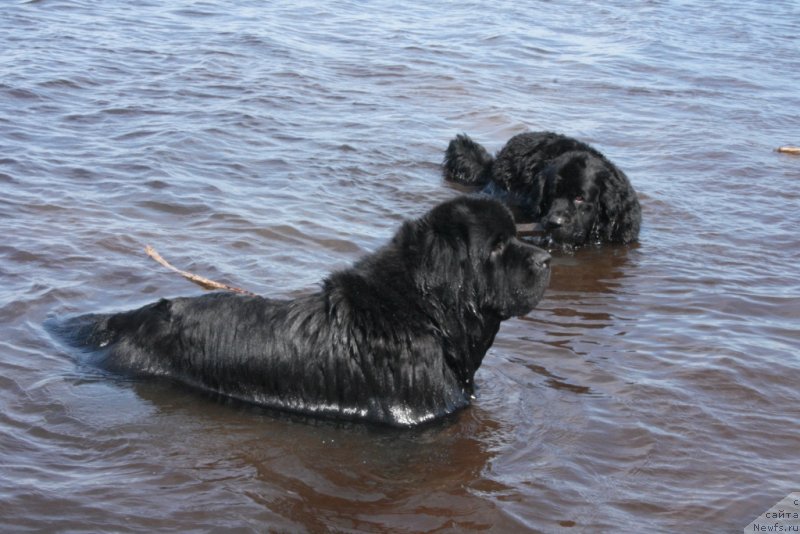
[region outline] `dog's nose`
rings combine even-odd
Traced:
[[[551,257],[549,253],[541,249],[537,248],[530,257],[529,260],[531,267],[538,269],[549,268]]]
[[[551,230],[562,227],[566,222],[566,217],[563,215],[557,215],[547,218],[543,225],[546,230]]]

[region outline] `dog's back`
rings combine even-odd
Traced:
[[[71,345],[97,354],[94,363],[108,370],[129,375],[179,375],[191,381],[202,381],[207,368],[204,360],[213,359],[215,368],[224,367],[226,361],[246,358],[253,347],[253,340],[237,344],[237,336],[241,341],[257,332],[255,321],[270,310],[277,311],[280,302],[228,293],[214,293],[192,298],[163,299],[135,310],[113,314],[89,314],[79,316],[51,325],[52,329]]]
[[[198,388],[270,408],[347,419],[362,419],[404,426],[441,416],[469,403],[454,374],[444,371],[440,357],[441,341],[434,340],[429,329],[403,321],[386,325],[381,313],[352,307],[339,286],[340,276],[335,275],[321,292],[287,302],[221,292],[190,298],[164,299],[131,311],[114,314],[93,314],[78,316],[49,327],[66,341],[87,352],[91,365],[121,375],[140,377],[164,377]],[[397,339],[383,338],[384,331]]]

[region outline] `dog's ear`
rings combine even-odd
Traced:
[[[621,171],[609,173],[605,176],[599,176],[597,183],[603,183],[604,187],[600,194],[599,218],[603,224],[599,231],[603,239],[611,242],[628,243],[636,239],[640,230],[641,210],[636,193],[627,178]]]
[[[453,222],[436,221],[430,214],[418,220],[404,222],[400,229],[393,239],[393,245],[402,250],[405,256],[413,262],[421,262],[442,261],[463,249],[469,238],[464,235],[466,231]]]
[[[445,296],[453,291],[452,287],[461,287],[469,264],[467,247],[469,241],[467,224],[464,219],[466,207],[455,203],[444,203],[419,219],[405,222],[394,236],[392,246],[398,249],[399,255],[418,288],[424,293],[435,293],[440,300],[452,301],[453,296]]]
[[[392,240],[392,245],[403,251],[404,254],[414,257],[424,253],[426,238],[424,228],[424,221],[420,219],[418,220],[404,221],[402,225],[395,235]]]
[[[628,243],[636,240],[640,231],[641,219],[641,209],[635,191],[631,190],[629,196],[624,201],[623,213],[619,220],[615,237],[615,241],[623,243]]]

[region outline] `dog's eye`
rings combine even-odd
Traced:
[[[495,243],[492,249],[491,254],[493,255],[497,255],[501,254],[504,250],[506,245],[506,241],[502,239],[498,239]]]

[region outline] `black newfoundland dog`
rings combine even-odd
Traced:
[[[628,243],[637,240],[641,222],[641,211],[637,195],[625,174],[594,148],[575,139],[551,132],[530,132],[513,136],[494,158],[480,145],[465,135],[459,135],[448,144],[443,165],[444,178],[465,185],[484,186],[483,192],[502,199],[517,210],[522,218],[539,223],[544,234],[541,244],[575,246],[593,243]]]
[[[468,405],[473,391],[473,379],[503,320],[529,313],[540,300],[550,277],[548,253],[517,240],[515,223],[507,207],[492,199],[463,197],[439,205],[418,220],[405,222],[387,245],[345,270],[331,274],[317,293],[292,300],[278,300],[218,292],[191,298],[164,299],[133,311],[107,315],[91,314],[69,319],[56,329],[73,344],[91,352],[92,362],[109,371],[138,376],[162,376],[200,388],[267,407],[313,415],[411,426],[446,415]]]

